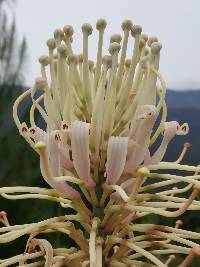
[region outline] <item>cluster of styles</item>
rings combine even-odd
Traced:
[[[0,260],[0,267],[15,265],[23,267],[49,266],[56,267],[62,266],[75,267],[106,267],[155,266],[159,267],[174,266],[177,254],[181,254],[185,257],[177,266],[182,267],[190,266],[195,256],[200,255],[199,233],[181,229],[182,222],[177,220],[174,228],[166,225],[145,224],[145,217],[158,215],[169,218],[176,218],[188,210],[200,210],[200,201],[195,200],[200,190],[200,167],[184,165],[180,164],[190,144],[185,144],[178,159],[174,162],[161,161],[171,140],[175,135],[185,135],[188,131],[187,123],[180,125],[175,121],[166,122],[167,110],[165,99],[166,85],[159,71],[159,64],[161,45],[156,37],[150,37],[142,33],[141,26],[132,24],[131,20],[126,20],[122,23],[123,37],[117,34],[111,35],[108,55],[103,55],[103,37],[107,22],[100,18],[95,25],[99,35],[96,62],[89,60],[88,55],[89,38],[93,30],[90,24],[82,24],[83,42],[83,50],[81,55],[75,55],[72,46],[73,28],[68,25],[54,31],[54,38],[47,40],[48,54],[39,58],[41,69],[41,77],[37,78],[33,86],[18,97],[13,106],[14,119],[20,133],[39,156],[40,160],[41,175],[51,188],[26,187],[22,186],[0,188],[0,196],[10,199],[23,199],[38,198],[56,202],[63,208],[63,212],[73,209],[73,213],[23,225],[10,225],[5,212],[0,213],[0,218],[5,227],[0,227],[0,243],[10,242],[24,235],[28,236],[24,253],[4,260]],[[38,239],[37,234],[58,232],[68,236],[77,244],[72,247],[55,247],[46,239]],[[29,97],[33,100],[30,109],[30,123],[21,122],[18,116],[18,108],[23,100]],[[39,112],[45,123],[44,129],[39,128],[35,119],[35,112]],[[130,43],[133,47],[132,58],[127,59],[127,47]]]

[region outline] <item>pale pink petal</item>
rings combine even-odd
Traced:
[[[151,135],[152,131],[152,129],[158,116],[158,113],[156,107],[152,106],[148,105],[150,106],[142,106],[139,112],[138,117],[133,127],[130,132],[130,138],[134,141],[139,145],[137,149],[136,145],[133,149],[133,150],[132,154],[130,158],[127,162],[125,168],[126,166],[126,169],[130,168],[134,168],[140,165],[144,159],[147,154],[148,149]]]
[[[67,170],[69,170],[73,169],[73,163],[70,158],[69,149],[69,147],[67,141],[67,136],[69,132],[70,125],[67,122],[63,121],[61,126],[60,137],[61,139],[59,148],[60,150],[60,156],[61,166]]]
[[[91,184],[95,184],[94,183],[90,175],[90,168],[89,147],[89,132],[90,124],[85,122],[79,121],[74,121],[71,127],[71,143],[72,153],[73,163],[77,173],[80,178],[85,180]]]
[[[70,124],[66,121],[62,121],[61,126],[62,131],[67,132],[69,131]]]
[[[1,211],[0,214],[0,222],[1,222],[6,226],[10,226],[10,224],[7,217],[7,213],[5,211]]]
[[[29,137],[31,137],[34,141],[35,143],[40,142],[44,142],[47,148],[47,152],[50,163],[50,169],[54,176],[58,176],[59,175],[60,157],[60,153],[58,147],[58,142],[60,137],[59,135],[59,131],[52,131],[49,133],[47,133],[38,127],[37,126],[29,128]]]
[[[174,121],[170,121],[172,122],[166,122],[164,126],[164,134],[163,139],[159,147],[152,157],[151,157],[144,162],[144,165],[155,164],[159,163],[163,158],[167,149],[167,147],[169,143],[174,137],[176,134],[179,135],[184,135],[188,133],[188,126],[187,124],[183,124],[181,127],[178,122]]]
[[[60,140],[60,136],[58,131],[52,131],[48,136],[47,150],[48,152],[49,162],[51,171],[53,175],[54,176],[56,177],[60,175],[60,151],[58,147],[59,142]]]
[[[145,161],[149,160],[150,156],[151,157],[149,149],[148,149],[144,158],[144,162],[147,162]]]
[[[30,127],[28,133],[29,131],[29,137],[31,137],[34,141],[35,143],[39,142],[43,142],[46,143],[47,141],[47,133],[43,130],[36,126],[32,127]]]
[[[135,183],[136,178],[131,178],[121,184],[122,188],[128,193],[131,193],[133,190]]]
[[[184,125],[179,126],[179,130],[178,128],[176,134],[179,135],[184,135],[188,134],[189,130],[189,125],[186,123],[182,124]]]
[[[106,183],[111,184],[115,184],[119,178],[122,174],[124,169],[128,148],[128,137],[113,137],[113,136],[109,139],[108,143],[107,156],[106,170],[107,178]]]
[[[73,164],[71,160],[69,158],[69,151],[65,145],[63,143],[62,145],[58,147],[58,143],[61,142],[61,131],[56,130],[49,133],[47,133],[38,127],[37,126],[29,128],[28,133],[29,137],[33,139],[35,143],[40,142],[44,142],[47,146],[48,152],[52,155],[49,155],[50,159],[52,163],[51,166],[54,166],[53,169],[56,169],[52,172],[57,176],[58,174],[58,163],[66,169],[69,170],[73,168]],[[66,124],[64,124],[64,126],[66,130]],[[25,124],[23,129],[26,130],[25,126]]]
[[[73,163],[69,158],[69,157],[64,154],[65,153],[60,152],[60,161],[61,165],[64,169],[69,170],[73,169],[74,165],[73,167]]]
[[[133,190],[135,183],[135,178],[131,178],[127,180],[120,185],[124,190],[125,192],[130,194]],[[119,193],[117,192],[115,192],[110,196],[115,197],[119,199],[120,197]]]
[[[64,197],[72,199],[78,199],[80,196],[80,194],[69,185],[65,182],[56,182],[54,181],[54,177],[51,170],[49,162],[48,153],[46,147],[44,143],[39,142],[39,143],[36,144],[36,148],[39,150],[40,158],[40,167],[42,175],[45,181],[53,188],[60,193],[61,196]]]
[[[66,154],[64,154],[64,147],[62,147],[62,153],[61,150],[61,145],[59,148],[59,143],[61,142],[61,138],[60,131],[57,130],[47,133],[43,130],[36,126],[34,127],[29,128],[28,133],[29,137],[33,139],[35,143],[39,142],[43,142],[45,143],[47,147],[48,157],[50,161],[50,167],[52,172],[54,176],[58,176],[59,174],[59,167],[60,165],[69,170],[73,168],[73,164],[72,162]],[[26,130],[25,125],[23,125],[24,129],[23,127],[22,129]]]

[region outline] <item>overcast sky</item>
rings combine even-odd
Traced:
[[[39,65],[37,58],[42,54],[47,53],[46,41],[52,34],[55,28],[61,28],[67,24],[72,24],[75,30],[74,46],[77,53],[81,53],[82,43],[81,25],[86,22],[90,23],[95,27],[95,23],[98,18],[105,18],[108,23],[105,37],[107,46],[109,41],[109,35],[113,33],[121,33],[121,23],[124,19],[129,18],[136,24],[142,25],[144,33],[157,36],[163,45],[160,69],[167,82],[168,88],[183,89],[190,89],[200,88],[200,0],[17,0],[16,16],[17,20],[18,31],[20,35],[24,34],[27,38],[28,44],[29,59],[26,70],[26,83],[30,85],[39,74]],[[95,57],[97,42],[97,36],[94,29],[94,33],[90,39],[90,47],[89,49],[91,58]]]

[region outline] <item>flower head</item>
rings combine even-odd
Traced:
[[[103,38],[107,22],[102,19],[97,21],[96,28],[99,34],[96,63],[89,59],[89,40],[94,28],[88,23],[82,25],[83,47],[81,55],[76,55],[73,49],[73,27],[68,25],[54,31],[54,37],[47,41],[48,55],[40,56],[41,77],[37,78],[33,86],[22,94],[16,101],[13,108],[14,119],[21,134],[39,155],[42,176],[52,189],[24,188],[0,188],[1,195],[10,198],[27,198],[28,194],[14,196],[9,194],[16,192],[30,192],[29,196],[56,201],[64,208],[71,207],[76,211],[76,215],[67,215],[50,219],[24,227],[9,228],[10,235],[3,234],[0,242],[7,242],[25,234],[30,234],[28,254],[20,255],[22,262],[44,255],[46,260],[45,266],[60,266],[64,264],[68,266],[139,266],[169,266],[175,257],[170,254],[193,254],[179,266],[186,266],[197,250],[197,243],[189,239],[200,239],[200,234],[166,226],[138,223],[138,219],[154,214],[166,217],[176,217],[188,210],[200,210],[199,201],[195,200],[200,189],[199,174],[200,168],[179,164],[186,151],[185,147],[177,162],[162,162],[168,145],[175,135],[185,135],[188,131],[188,124],[179,125],[177,121],[166,122],[167,110],[165,101],[166,85],[159,71],[160,53],[162,46],[155,37],[150,37],[142,33],[141,25],[135,25],[128,19],[122,23],[123,36],[112,34],[107,54],[103,56]],[[34,238],[38,233],[48,231],[57,231],[70,236],[78,246],[71,249],[53,249],[47,241]],[[31,97],[30,122],[21,122],[17,114],[18,106],[27,97]],[[163,173],[170,169],[189,171],[192,174],[184,176]],[[37,110],[44,120],[43,129],[39,128],[34,115]],[[128,42],[132,45],[132,55],[130,59],[126,57]],[[75,220],[81,223],[83,230],[77,230],[70,220]],[[191,192],[189,199],[183,198],[182,192]],[[152,152],[153,143],[157,143],[157,149]],[[40,250],[39,255],[34,251],[37,246]],[[13,259],[8,259],[8,265]],[[161,143],[158,139],[162,136]]]

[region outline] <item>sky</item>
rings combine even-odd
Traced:
[[[16,11],[16,19],[19,36],[25,35],[28,42],[28,61],[25,76],[27,85],[32,84],[36,77],[40,76],[40,67],[38,61],[38,57],[43,54],[47,54],[46,40],[52,36],[53,32],[56,28],[63,28],[64,25],[71,24],[75,30],[73,46],[76,52],[80,54],[82,47],[82,36],[81,25],[86,22],[91,23],[94,29],[89,44],[89,56],[94,60],[97,48],[97,35],[95,27],[97,18],[105,18],[108,24],[106,29],[104,50],[106,54],[110,35],[116,33],[122,33],[121,24],[124,19],[131,19],[133,23],[141,25],[145,34],[157,36],[163,47],[161,54],[160,70],[166,81],[168,88],[177,89],[200,89],[200,0],[69,0],[17,0]]]

